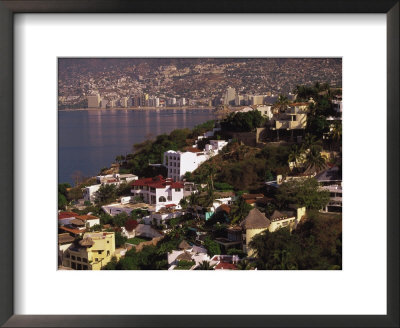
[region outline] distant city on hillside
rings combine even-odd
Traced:
[[[254,58],[250,59],[238,58],[59,58],[58,109],[87,108],[111,108],[148,107],[217,106],[222,104],[250,105],[273,102],[279,94],[291,95],[296,85],[311,85],[316,82],[327,83],[332,87],[342,87],[341,58]],[[234,93],[234,99],[226,102],[225,93],[229,87]]]

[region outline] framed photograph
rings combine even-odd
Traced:
[[[306,2],[293,1],[209,3],[97,1],[82,3],[67,1],[0,1],[1,41],[1,156],[1,201],[5,210],[0,221],[2,266],[1,273],[0,323],[6,327],[29,326],[249,326],[283,327],[310,326],[398,326],[398,208],[399,98],[398,94],[399,2]]]

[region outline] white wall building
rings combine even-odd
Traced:
[[[89,186],[83,188],[83,197],[84,201],[88,201],[92,203],[94,203],[96,199],[96,193],[103,184],[110,184],[119,185],[123,183],[127,183],[138,179],[139,178],[135,175],[131,174],[112,174],[114,175],[109,175],[97,176],[96,179],[98,184]]]
[[[264,101],[264,96],[262,95],[253,95],[251,99],[251,104],[254,105],[262,105]]]
[[[223,98],[224,100],[224,105],[228,105],[236,103],[235,102],[236,94],[236,90],[234,88],[230,87],[228,87],[225,93]]]
[[[101,102],[100,95],[98,94],[93,94],[95,95],[91,95],[87,96],[88,104],[88,108],[98,108],[100,105],[100,100]]]
[[[170,150],[164,153],[164,159],[163,164],[167,169],[168,173],[168,177],[176,181],[181,180],[186,172],[192,172],[198,168],[202,163],[206,161],[209,157],[205,152],[194,152],[188,151],[184,152]]]
[[[216,151],[217,153],[223,149],[228,143],[227,141],[223,140],[210,140],[210,144],[206,144],[205,146],[205,150],[208,151]]]
[[[150,224],[154,222],[158,225],[167,223],[170,219],[182,216],[184,212],[180,211],[173,211],[171,212],[167,212],[163,213],[159,212],[154,212],[149,215],[142,218],[144,222],[144,224]]]
[[[269,118],[271,121],[272,117],[273,119],[272,106],[260,106],[256,108],[258,109],[257,110],[265,117]]]
[[[135,196],[139,196],[147,203],[155,206],[155,210],[158,211],[163,207],[167,205],[178,205],[175,207],[179,207],[179,203],[183,196],[184,184],[180,182],[175,182],[170,178],[165,179],[161,176],[156,176],[158,177],[140,179],[132,182],[132,187],[131,191]]]
[[[84,201],[88,201],[92,203],[94,203],[96,198],[96,193],[99,189],[101,186],[101,184],[98,184],[94,185],[88,186],[83,189],[83,197]]]

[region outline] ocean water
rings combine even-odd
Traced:
[[[117,155],[124,155],[131,152],[133,144],[140,142],[163,133],[168,133],[177,128],[191,128],[208,120],[214,119],[215,115],[211,110],[195,109],[182,110],[178,109],[164,110],[94,110],[58,111],[58,183],[68,182],[72,184],[73,180],[71,175],[76,171],[82,172],[84,176],[92,176],[97,174],[101,168],[110,166]]]

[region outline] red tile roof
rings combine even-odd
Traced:
[[[175,204],[168,204],[164,206],[167,208],[174,207],[178,206]]]
[[[140,179],[133,181],[131,185],[134,186],[147,186],[153,188],[159,189],[163,189],[170,184],[171,188],[183,188],[184,184],[181,182],[173,182],[172,179],[168,178],[165,179],[160,175],[152,178],[146,178]]]
[[[80,214],[78,214],[74,212],[60,212],[58,215],[58,219],[62,219],[75,217],[79,215]]]
[[[58,227],[62,230],[73,233],[74,234],[80,234],[85,232],[87,230],[85,229],[80,230],[78,229],[74,229],[63,226],[60,226],[62,227]]]
[[[229,270],[237,270],[237,266],[235,264],[224,262],[220,262],[215,268],[216,270],[220,269]]]
[[[91,215],[79,215],[81,216],[76,216],[76,218],[84,221],[89,220],[94,220],[99,219],[98,217]]]
[[[225,211],[228,215],[229,214],[231,210],[230,206],[226,205],[227,204],[224,204],[220,205],[218,209]]]

